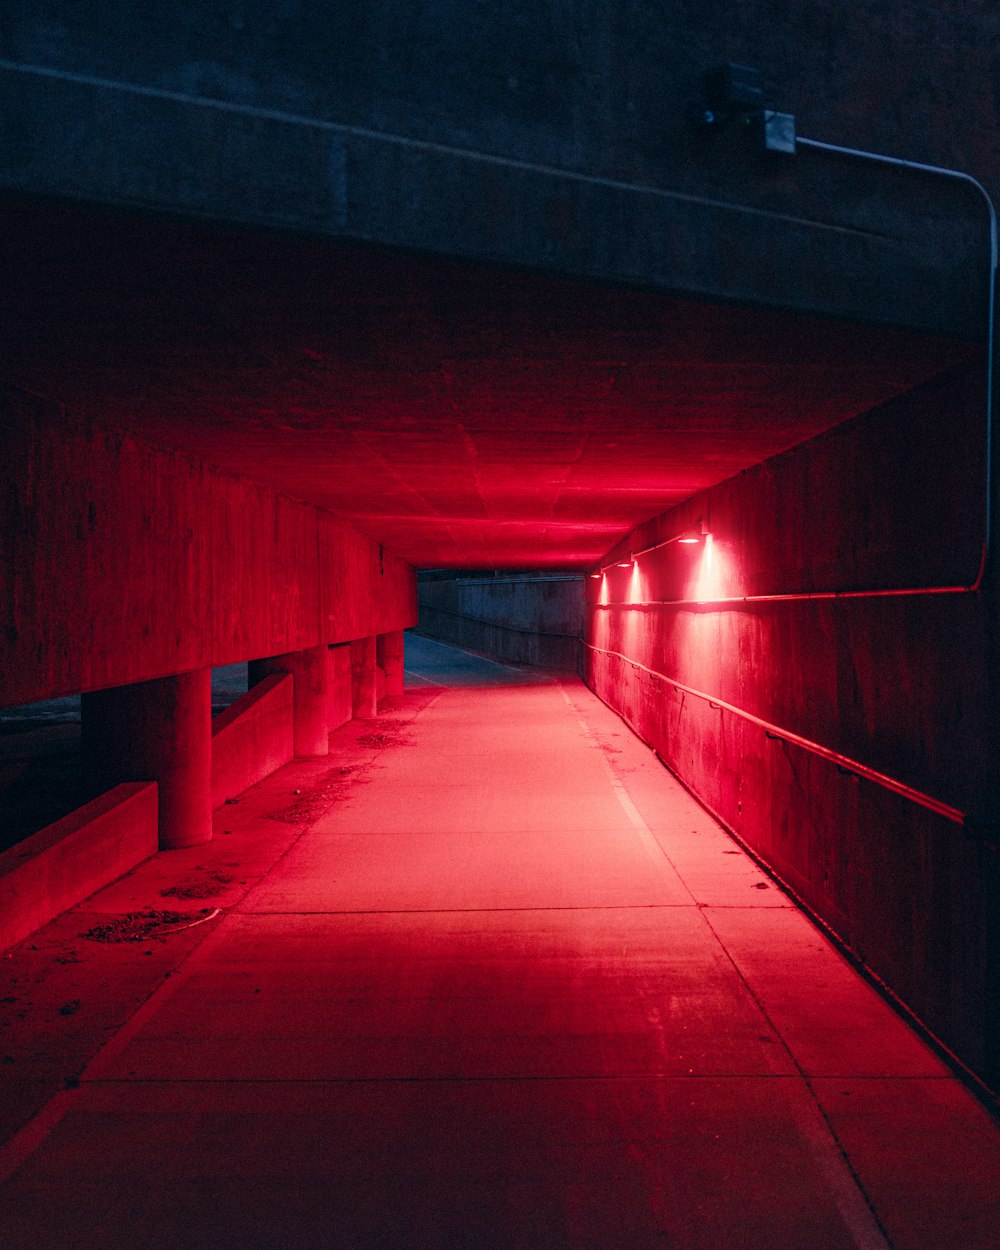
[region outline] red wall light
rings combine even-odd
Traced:
[[[596,578],[604,574],[611,567],[630,568],[637,564],[639,557],[674,543],[689,545],[697,545],[703,541],[707,542],[710,536],[706,522],[700,517],[696,524],[680,534],[661,541],[641,550],[631,552],[629,558],[604,565],[596,572],[589,575]]]

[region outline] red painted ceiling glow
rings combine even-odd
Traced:
[[[965,359],[972,347],[926,336],[720,305],[302,239],[252,235],[84,210],[8,205],[3,214],[1,316],[20,329],[5,371],[10,380],[110,425],[335,512],[419,566],[588,568],[636,525],[696,493]]]

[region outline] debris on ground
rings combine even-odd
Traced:
[[[65,1016],[69,1016],[75,1014],[80,1008],[81,1004],[80,1000],[72,1000],[61,1005],[58,1010],[60,1015]]]
[[[374,747],[379,749],[391,746],[405,745],[406,741],[401,732],[407,725],[408,721],[396,720],[380,720],[375,722],[371,732],[358,737],[357,742],[361,745]]]
[[[269,819],[295,824],[304,823],[311,823],[325,813],[329,804],[321,802],[305,803],[300,802],[289,807],[266,813]]]
[[[270,819],[295,824],[309,824],[320,818],[334,803],[343,799],[353,786],[363,783],[365,779],[361,773],[355,771],[355,765],[327,770],[312,787],[292,791],[293,795],[298,796],[292,805],[265,814]]]
[[[218,870],[212,870],[205,879],[195,880],[180,883],[161,890],[159,894],[163,897],[174,897],[182,899],[200,899],[212,897],[224,892],[226,887],[233,881],[233,877]]]
[[[357,738],[358,743],[364,745],[381,749],[405,744],[405,739],[397,733],[385,731],[376,731]]]
[[[147,941],[153,938],[168,936],[172,933],[208,918],[219,909],[204,908],[199,913],[181,912],[161,909],[127,913],[95,926],[79,936],[90,940],[108,943],[117,943]]]

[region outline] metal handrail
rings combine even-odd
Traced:
[[[702,700],[719,709],[727,711],[763,729],[769,737],[790,743],[835,764],[844,771],[870,781],[963,827],[967,827],[967,813],[863,763],[748,712],[720,698],[684,684],[619,652],[597,646],[584,640],[584,645],[592,651],[616,657],[685,693]]]

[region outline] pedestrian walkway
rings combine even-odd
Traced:
[[[220,811],[213,844],[159,856],[15,950],[3,966],[6,1144],[0,1151],[0,1246],[5,1250],[278,1250],[440,1250],[600,1248],[624,1250],[994,1250],[1000,1246],[1000,1130],[982,1107],[600,701],[573,677],[533,674],[408,637],[409,688],[372,722],[354,722],[332,735],[330,759],[295,762]],[[82,938],[127,916],[170,909],[184,916],[131,943]]]

